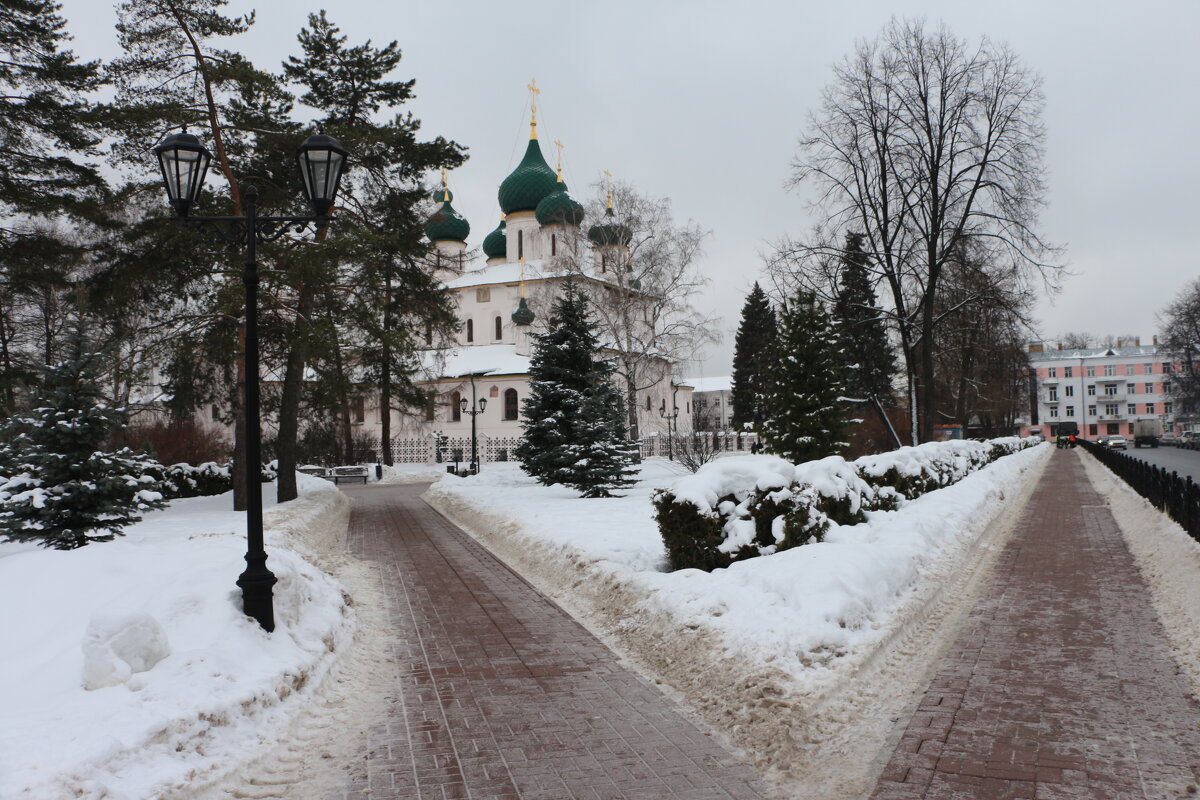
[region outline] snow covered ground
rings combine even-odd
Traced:
[[[330,482],[299,475],[300,499],[275,506],[273,484],[263,485],[269,566],[279,579],[275,589],[276,631],[269,635],[241,613],[236,578],[244,567],[245,514],[232,512],[229,495],[173,501],[168,509],[151,513],[115,541],[64,552],[0,543],[0,642],[4,643],[0,684],[0,797],[149,798],[190,791],[220,778],[286,726],[319,687],[353,635],[356,622],[341,585],[313,563],[340,558],[350,503]]]
[[[943,644],[947,627],[973,601],[983,575],[1011,531],[1007,519],[996,521],[1002,510],[1019,506],[1050,451],[1043,445],[1004,458],[949,487],[918,498],[896,511],[870,512],[866,524],[832,528],[821,543],[734,563],[728,570],[664,572],[667,558],[653,518],[652,490],[679,480],[671,465],[654,459],[643,467],[639,484],[620,498],[584,500],[566,487],[540,487],[511,464],[488,464],[478,477],[444,479],[430,488],[425,499],[464,527],[606,640],[648,676],[666,685],[769,775],[790,797],[861,797],[869,788],[873,767],[869,759],[884,743]]]

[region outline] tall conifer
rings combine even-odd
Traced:
[[[613,366],[601,358],[598,341],[591,325],[586,296],[572,283],[567,284],[564,295],[555,302],[549,322],[549,331],[537,337],[530,368],[530,394],[524,405],[523,433],[515,453],[525,470],[544,484],[561,483],[582,492],[585,497],[608,497],[612,491],[632,485],[636,447],[625,438],[625,407],[613,380]]]
[[[839,453],[847,444],[844,440],[844,425],[839,399],[844,394],[844,369],[835,331],[826,311],[812,293],[801,290],[779,310],[779,333],[772,351],[772,365],[765,397],[766,418],[763,424],[763,439],[769,451],[797,463],[821,458]]]
[[[847,234],[839,281],[840,285],[832,310],[832,316],[844,362],[848,368],[846,374],[846,392],[848,397],[859,399],[877,398],[885,407],[895,405],[892,389],[892,379],[896,369],[896,362],[867,269],[867,255],[862,249],[863,236],[859,234]]]
[[[744,304],[735,342],[732,381],[733,424],[739,428],[748,428],[760,433],[765,419],[764,400],[771,368],[771,353],[778,331],[776,316],[764,292],[756,281]]]

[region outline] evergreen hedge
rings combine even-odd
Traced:
[[[984,442],[933,442],[848,462],[836,456],[790,467],[791,479],[779,478],[778,461],[756,485],[738,487],[713,499],[704,495],[711,490],[713,472],[722,468],[722,462],[712,463],[668,489],[657,490],[653,498],[659,530],[665,544],[671,570],[693,568],[709,571],[742,560],[821,541],[832,524],[853,525],[865,522],[867,511],[892,510],[926,493],[949,486],[999,458],[1037,444],[1037,440],[1012,437]]]

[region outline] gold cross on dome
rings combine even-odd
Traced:
[[[606,177],[607,197],[607,208],[612,209],[612,173],[608,170],[604,170],[603,173]]]
[[[444,166],[441,170],[441,181],[443,189],[443,202],[449,201],[447,178],[447,171]]]
[[[541,91],[536,84],[536,78],[533,78],[527,88],[531,93],[531,138],[536,140],[537,136],[536,132],[537,122],[536,116],[537,112],[537,97]]]
[[[562,152],[565,146],[560,140],[555,140],[554,144],[555,144],[557,151],[557,176],[558,182],[562,183]]]

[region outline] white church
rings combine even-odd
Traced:
[[[424,384],[435,393],[435,407],[421,419],[393,413],[394,456],[401,461],[423,460],[430,441],[450,442],[459,453],[470,436],[473,420],[480,440],[480,461],[507,460],[521,432],[522,405],[529,392],[529,368],[534,334],[544,330],[552,304],[570,275],[595,297],[606,291],[640,292],[636,284],[623,286],[616,271],[629,268],[630,231],[614,217],[610,192],[606,218],[585,227],[585,209],[568,194],[561,167],[551,169],[537,139],[536,101],[532,108],[530,137],[523,159],[499,186],[500,223],[481,240],[482,257],[468,255],[469,222],[452,207],[453,196],[445,182],[434,195],[441,203],[425,224],[425,231],[435,250],[433,267],[453,295],[461,325],[455,341],[426,340]],[[653,384],[636,392],[638,434],[644,441],[692,430],[692,386],[675,376],[675,364],[657,357],[650,364]],[[354,415],[367,430],[379,424],[379,408]],[[450,460],[450,454],[438,452],[438,460]]]

